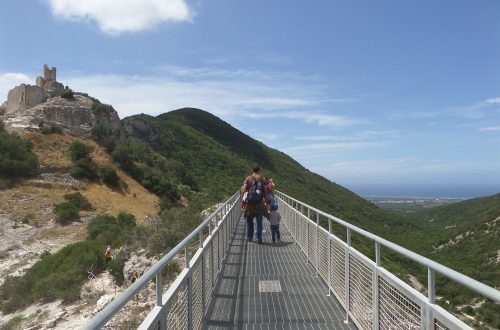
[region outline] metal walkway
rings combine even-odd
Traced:
[[[333,296],[327,296],[328,289],[324,282],[318,277],[316,272],[284,226],[281,226],[282,241],[272,245],[269,224],[264,218],[264,243],[260,245],[245,240],[245,218],[240,218],[234,238],[230,245],[226,261],[221,271],[219,284],[213,290],[211,302],[208,307],[203,329],[357,329],[352,323],[344,324],[345,312]]]
[[[156,288],[156,303],[138,329],[145,330],[188,329],[353,329],[374,330],[384,329],[397,330],[462,330],[471,328],[448,311],[436,304],[436,286],[435,275],[439,274],[496,302],[500,302],[500,291],[477,281],[293,198],[277,191],[276,196],[282,218],[282,243],[271,244],[268,221],[264,219],[264,245],[244,241],[245,221],[241,215],[238,192],[224,202],[191,233],[146,272],[139,279],[94,317],[83,329],[90,330],[103,328],[139,292],[153,281]],[[414,289],[386,269],[382,263],[382,246],[427,268],[428,279],[426,296]],[[367,257],[351,245],[352,232],[374,242],[374,260]],[[173,283],[167,286],[163,284],[163,269],[175,259],[184,261],[184,267]],[[332,232],[332,224],[340,225],[345,231]],[[349,323],[343,323],[348,313]],[[327,227],[319,226],[326,221]]]

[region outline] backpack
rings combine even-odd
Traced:
[[[250,202],[258,202],[262,199],[263,193],[263,189],[261,180],[256,180],[255,177],[248,191],[247,200]]]

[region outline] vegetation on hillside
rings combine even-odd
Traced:
[[[412,218],[414,222],[419,224],[420,228],[411,239],[406,237],[412,249],[425,256],[442,264],[467,275],[489,286],[496,288],[500,288],[500,263],[497,258],[500,246],[500,193],[492,196],[469,200],[453,204],[424,210],[415,213]],[[436,284],[436,292],[441,297],[440,304],[448,307],[457,312],[461,311],[469,315],[476,315],[477,319],[496,328],[500,328],[500,305],[487,300],[482,305],[480,296],[458,284],[439,275]],[[416,274],[422,281],[426,280],[425,273],[421,272]],[[479,303],[479,307],[464,308]],[[476,322],[473,326],[480,326]]]
[[[21,276],[8,276],[0,287],[0,310],[4,313],[10,313],[35,302],[46,302],[61,299],[65,302],[71,302],[79,299],[81,286],[87,279],[87,271],[92,268],[95,275],[106,269],[104,257],[104,252],[107,245],[111,245],[115,247],[121,246],[136,225],[135,216],[125,213],[120,213],[116,217],[108,215],[97,216],[89,224],[87,230],[87,240],[71,244],[53,254],[45,252],[38,261]]]
[[[481,261],[472,261],[477,258],[466,250],[468,245],[463,245],[464,251],[458,244],[440,256],[429,248],[438,241],[442,243],[459,234],[465,226],[457,225],[456,229],[448,231],[437,220],[433,227],[423,223],[425,212],[442,212],[437,208],[412,216],[381,209],[340,186],[308,170],[283,153],[267,147],[263,144],[247,136],[211,114],[197,109],[182,109],[155,117],[140,115],[127,118],[123,120],[130,141],[139,149],[148,150],[147,154],[154,154],[168,161],[179,161],[183,166],[183,172],[191,178],[197,186],[198,191],[206,193],[212,201],[219,200],[235,191],[239,188],[244,177],[249,174],[252,163],[260,163],[264,175],[273,177],[281,191],[364,229],[447,265],[489,285],[499,285],[493,280],[494,273],[498,274],[498,264],[484,264],[497,250],[485,230],[475,236],[479,239],[471,245],[471,251],[489,251]],[[452,227],[453,221],[467,224],[471,227],[481,228],[498,215],[498,208],[479,207],[466,212],[459,207],[453,210],[454,205],[449,206],[451,211],[462,214],[461,218],[450,214],[448,218]],[[426,270],[413,262],[384,249],[383,265],[404,279],[409,272],[425,283]],[[470,302],[474,295],[463,293],[455,296],[456,288],[445,280],[439,283],[438,293],[447,301],[453,295],[451,310],[460,303]],[[352,240],[354,246],[373,259],[373,243],[354,234]],[[334,230],[340,238],[345,239],[345,230],[335,225]],[[137,164],[138,158],[125,160],[124,164]],[[143,158],[140,162],[153,163],[152,159],[148,160]],[[495,205],[495,201],[489,200],[484,204]],[[483,307],[477,310],[478,315],[482,315]],[[490,304],[484,304],[484,308],[491,308]],[[466,221],[474,217],[475,221]]]
[[[60,92],[60,96],[63,98],[70,100],[74,100],[74,94],[73,90],[67,87]]]
[[[500,249],[498,239],[498,224],[494,220],[500,216],[500,195],[421,211],[410,215],[383,210],[346,189],[308,170],[285,154],[270,148],[237,130],[227,123],[208,113],[197,109],[182,109],[155,117],[140,115],[125,118],[123,122],[126,138],[119,140],[105,133],[102,127],[94,126],[92,133],[97,142],[106,147],[116,166],[122,169],[147,189],[160,197],[161,210],[158,220],[149,225],[130,226],[127,239],[108,236],[116,225],[111,218],[101,218],[89,225],[87,242],[108,242],[146,248],[153,254],[166,253],[201,222],[200,212],[208,206],[225,199],[239,188],[245,176],[250,173],[253,162],[261,165],[263,175],[273,177],[279,190],[348,222],[444,264],[489,285],[498,287],[499,262],[495,262],[495,252]],[[491,313],[499,308],[489,301],[478,307],[466,307],[477,300],[477,296],[438,276],[436,288],[444,306],[458,313],[475,314],[477,319],[493,326],[499,322]],[[94,165],[90,156],[92,149],[79,142],[71,145],[69,153],[73,163],[72,174],[80,173],[81,177],[94,180],[98,177],[105,184],[113,186],[116,172],[112,166],[100,169]],[[385,249],[382,249],[382,265],[404,279],[410,273],[426,284],[426,269]],[[372,242],[353,234],[353,246],[373,259],[374,252]],[[123,264],[118,260],[108,266],[119,284]],[[345,241],[345,230],[335,225],[332,231]],[[320,219],[322,225],[327,226],[325,219]]]
[[[6,132],[3,123],[0,121],[0,178],[12,179],[19,177],[28,177],[34,175],[38,167],[38,160],[36,156],[32,151],[32,144],[31,142],[20,137],[13,133]]]

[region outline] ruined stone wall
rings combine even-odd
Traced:
[[[53,80],[51,81],[56,81],[56,68],[54,67],[53,66],[50,70],[46,64],[45,64],[43,68],[44,79],[47,81]]]
[[[43,77],[39,76],[36,79],[36,86],[43,88],[46,82],[46,81]]]
[[[18,112],[23,111],[36,105],[42,103],[46,101],[48,97],[44,89],[37,86],[22,84],[16,87],[9,91],[8,96],[7,103],[6,114],[10,114]]]

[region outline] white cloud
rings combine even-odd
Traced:
[[[487,127],[484,127],[479,129],[479,131],[500,131],[500,126],[491,126]]]
[[[22,83],[29,84],[33,84],[33,81],[27,75],[20,73],[4,73],[0,75],[0,104],[7,100],[7,96],[9,91],[14,87]]]
[[[304,157],[308,154],[320,152],[323,156],[329,152],[335,150],[350,150],[371,149],[375,147],[382,147],[386,146],[386,143],[373,141],[349,141],[347,142],[318,143],[307,144],[301,145],[296,145],[289,147],[281,148],[282,151],[286,153],[292,153]]]
[[[490,98],[483,101],[481,103],[489,105],[498,104],[500,104],[500,97],[493,97],[495,98]]]
[[[273,112],[267,111],[258,111],[243,113],[242,115],[249,118],[256,119],[283,118],[300,120],[304,122],[321,126],[349,126],[359,124],[362,122],[361,121],[343,116],[333,115],[311,110],[306,111],[277,111]],[[258,109],[270,110],[274,110],[277,108],[285,109],[291,107],[303,106],[302,107],[315,105],[315,103],[320,104],[323,100],[317,100],[297,99],[291,98],[286,101],[274,102],[272,101],[266,105],[262,104]]]
[[[87,0],[83,1],[71,0],[47,0],[52,12],[54,16],[64,19],[74,21],[90,21],[96,23],[101,31],[110,35],[117,35],[124,32],[135,32],[149,29],[161,23],[168,22],[174,23],[176,22],[191,21],[193,13],[184,0]]]
[[[156,75],[145,76],[101,75],[64,77],[64,81],[75,90],[85,92],[113,105],[122,118],[139,112],[155,115],[183,107],[196,107],[210,112],[227,120],[247,118],[259,119],[266,118],[287,118],[316,125],[341,126],[357,124],[356,120],[343,116],[339,116],[314,110],[318,108],[326,108],[332,101],[323,94],[321,82],[312,82],[310,78],[291,73],[273,73],[245,70],[223,70],[210,68],[164,67],[155,69]]]

